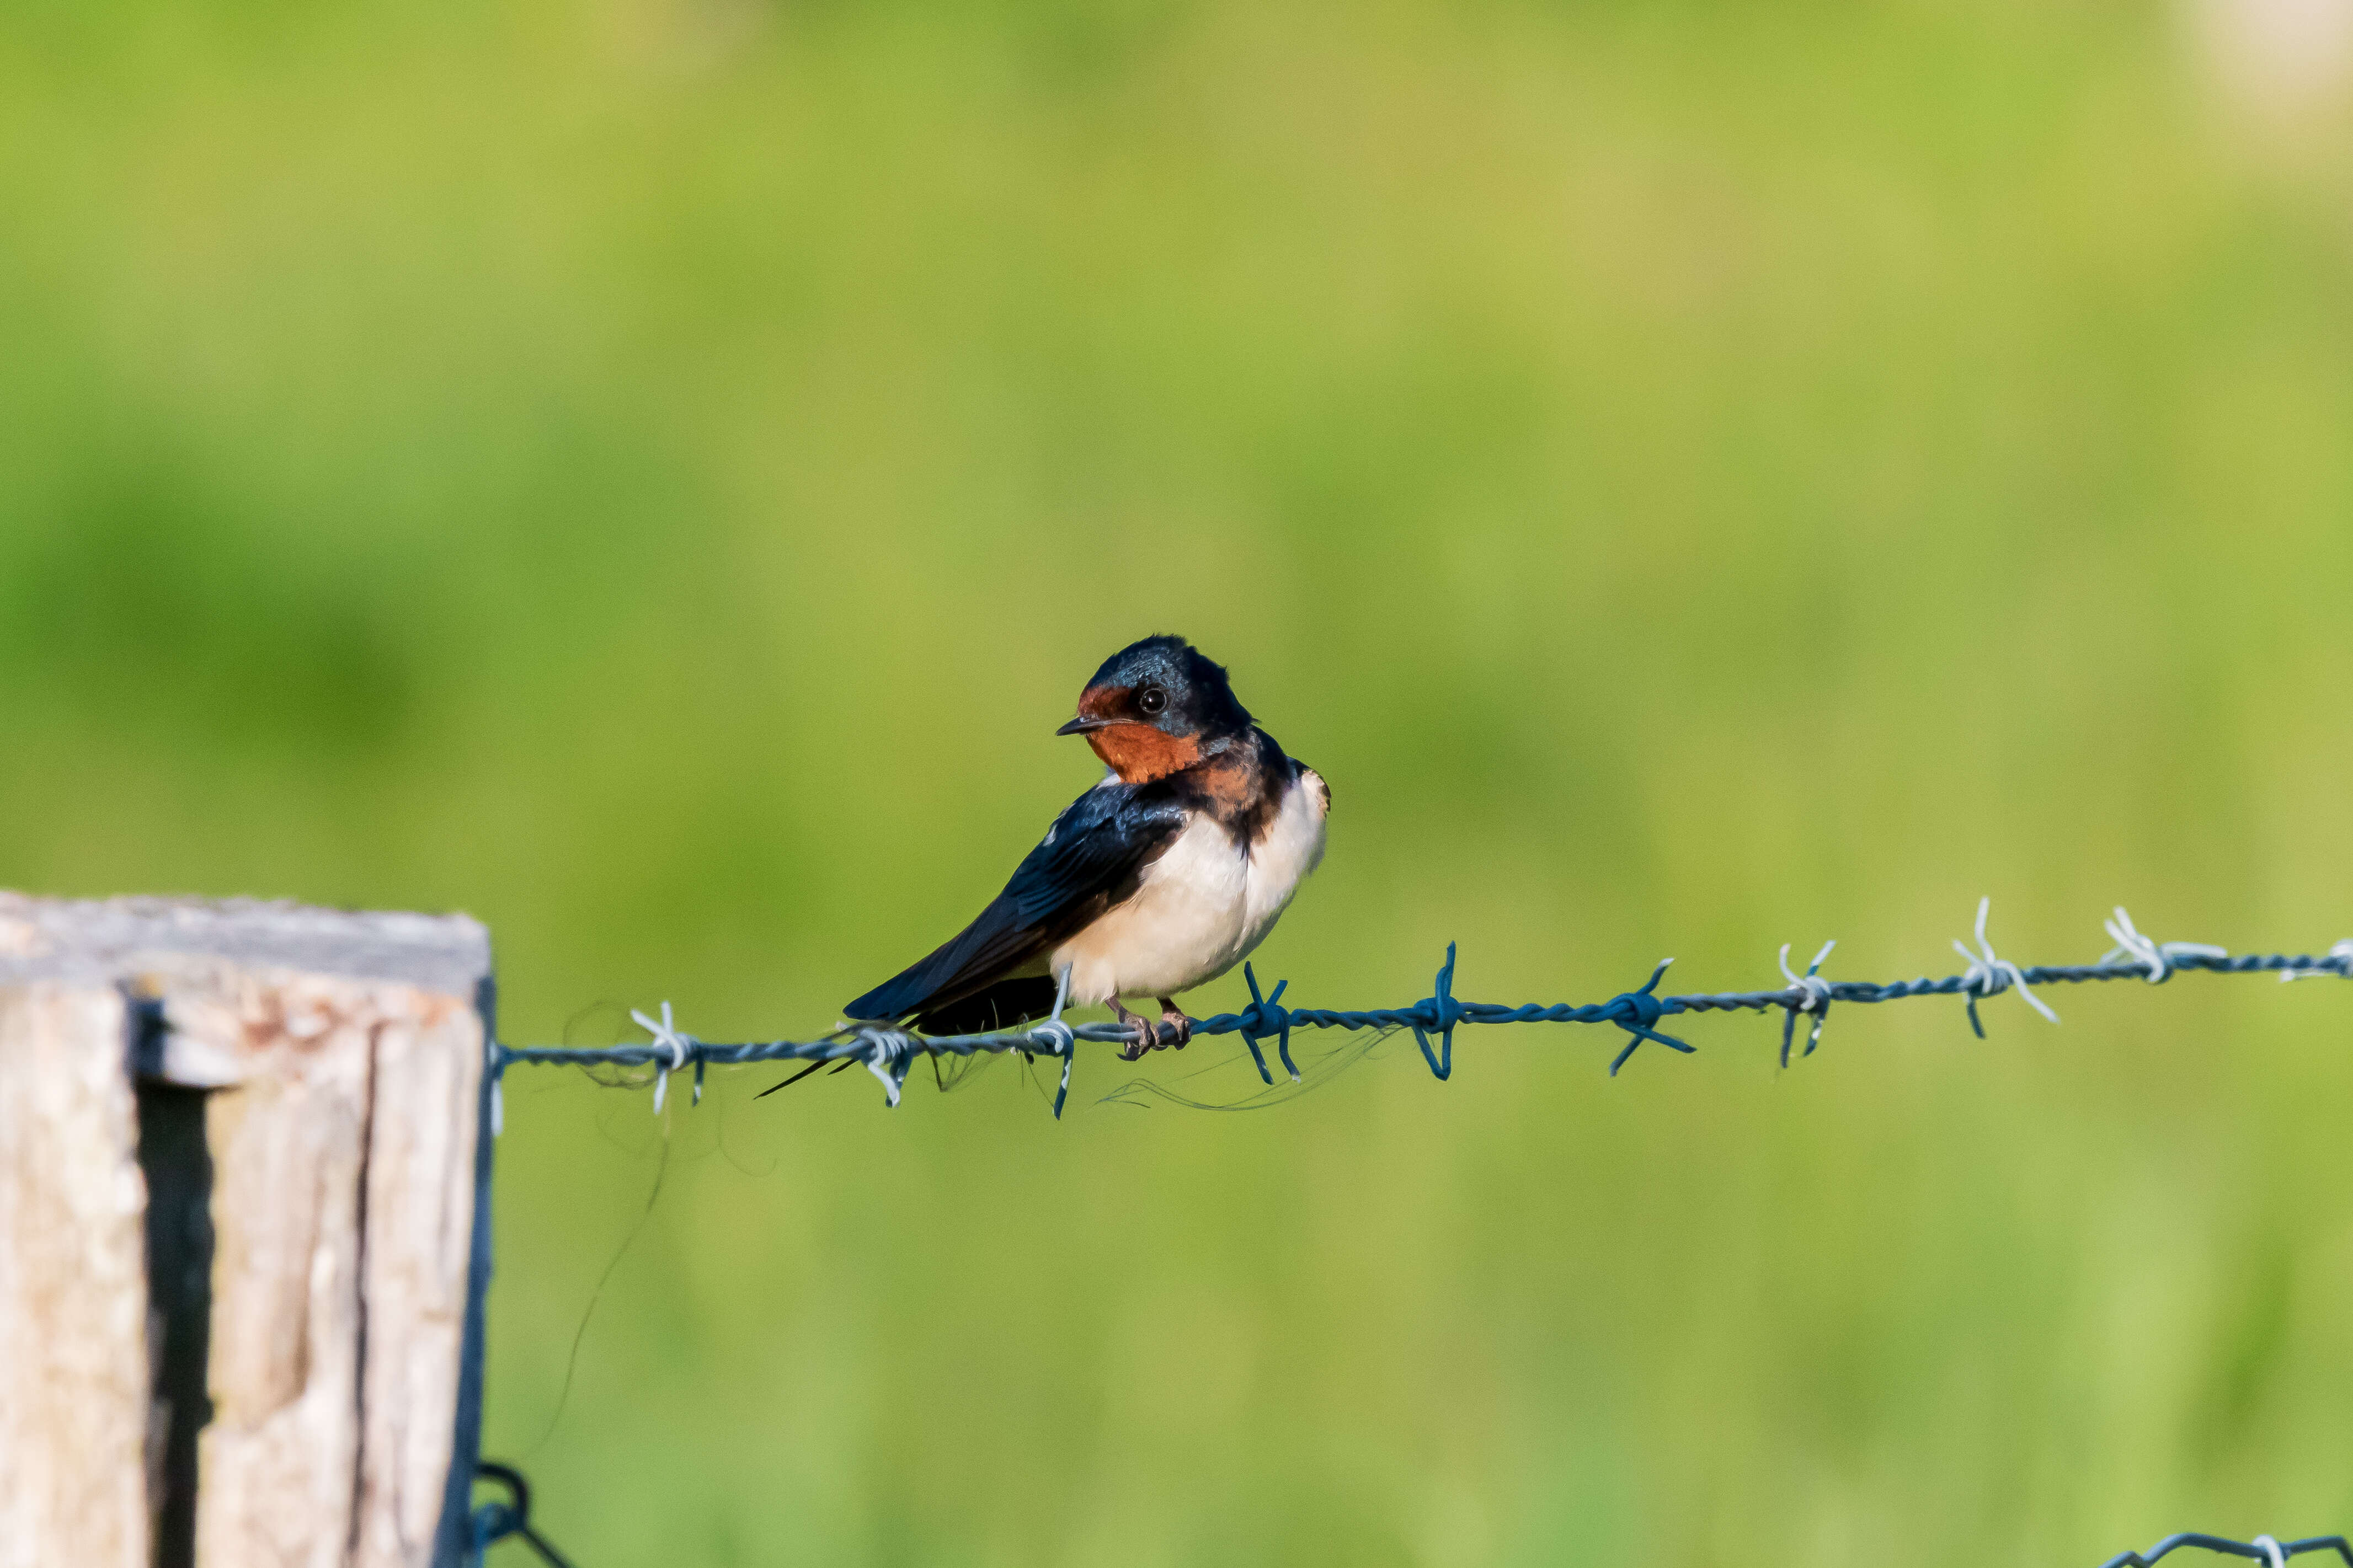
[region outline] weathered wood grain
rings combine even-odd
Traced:
[[[362,1292],[367,1313],[357,1540],[353,1560],[359,1568],[387,1568],[429,1562],[445,1503],[458,1396],[473,1226],[475,1131],[483,1059],[481,1026],[475,1010],[410,990],[397,1016],[389,1013],[377,1032],[367,1178],[367,1244]]]
[[[145,1194],[136,1158],[136,1116],[125,1067],[126,1008],[115,992],[40,984],[0,989],[0,1564],[7,1568],[144,1568],[150,1553],[146,1455],[150,1414],[142,1221]]]
[[[290,905],[148,900],[61,904],[0,894],[0,1019],[35,996],[68,998],[85,1010],[39,1060],[46,1075],[61,1061],[130,1104],[128,1064],[169,1082],[206,1088],[213,1247],[207,1374],[212,1417],[195,1441],[195,1562],[206,1568],[423,1568],[449,1560],[465,1488],[452,1485],[452,1463],[470,1464],[473,1435],[458,1430],[470,1270],[476,1260],[477,1137],[486,1037],[489,951],[481,928],[460,919],[325,911]],[[131,1301],[130,1360],[110,1359],[111,1376],[134,1389],[139,1430],[150,1426],[136,1164],[131,1165],[129,1272],[107,1276],[102,1289]],[[47,1431],[0,1399],[0,1455],[25,1444],[48,1451]],[[140,1507],[137,1562],[145,1562],[144,1517],[152,1485],[133,1461],[130,1492]],[[36,1241],[18,1274],[45,1282],[63,1267]],[[5,1127],[0,1120],[0,1210],[11,1206]],[[104,1563],[76,1547],[38,1561]],[[99,1037],[103,1005],[112,1006],[111,1043]],[[67,1381],[77,1389],[101,1380],[87,1368]]]

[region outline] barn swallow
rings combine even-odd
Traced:
[[[964,1034],[1005,1027],[1046,1016],[1059,1005],[1106,1005],[1135,1035],[1124,1058],[1188,1041],[1193,1023],[1173,998],[1229,972],[1263,941],[1324,853],[1330,793],[1320,774],[1287,755],[1234,696],[1226,670],[1176,636],[1156,636],[1134,643],[1102,664],[1057,735],[1084,735],[1107,773],[1060,814],[998,895],[960,934],[843,1009],[848,1021],[894,1026],[910,1017],[926,1034]],[[1153,997],[1162,1012],[1159,1027],[1121,1005],[1124,997]]]

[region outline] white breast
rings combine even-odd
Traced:
[[[1323,854],[1329,797],[1321,777],[1303,768],[1265,832],[1247,849],[1207,816],[1192,824],[1145,874],[1136,894],[1059,947],[1049,960],[1055,973],[1070,964],[1072,1005],[1103,1003],[1118,996],[1171,996],[1223,974],[1248,955],[1267,934]]]
[[[1245,942],[1241,950],[1227,967],[1255,948],[1274,925],[1308,874],[1320,863],[1324,847],[1330,794],[1320,775],[1304,767],[1287,790],[1274,820],[1251,849],[1247,881]]]

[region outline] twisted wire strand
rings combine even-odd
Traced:
[[[2165,1538],[2144,1552],[2126,1550],[2103,1563],[2102,1568],[2148,1568],[2175,1551],[2193,1548],[2219,1555],[2246,1559],[2275,1568],[2285,1559],[2307,1553],[2334,1552],[2345,1564],[2353,1565],[2353,1545],[2342,1535],[2321,1536],[2292,1541],[2279,1541],[2265,1534],[2248,1543],[2199,1532],[2181,1532]]]
[[[1252,1008],[1196,1020],[1194,1035],[1252,1034],[1271,1037],[1278,1016],[1295,1027],[1442,1029],[1446,1023],[1623,1023],[1636,1016],[1620,996],[1599,1004],[1496,1004],[1455,1002],[1442,1017],[1428,1000],[1405,1008],[1366,1009],[1282,1008],[1270,998],[1262,1014]],[[918,1054],[965,1056],[982,1051],[1023,1051],[1053,1057],[1062,1054],[1056,1034],[1043,1028],[971,1035],[923,1036],[881,1030],[846,1032],[813,1039],[725,1044],[688,1039],[687,1059],[720,1065],[746,1065],[772,1061],[865,1060],[872,1052],[865,1035],[903,1037]],[[671,1046],[649,1042],[602,1047],[499,1046],[501,1064],[653,1066],[678,1070]],[[2353,960],[2299,954],[2240,954],[2222,959],[2177,958],[2172,969],[2225,973],[2289,973],[2353,977]],[[1812,994],[1798,986],[1773,990],[1670,995],[1655,998],[1662,1015],[1781,1008],[1807,1012]],[[1831,982],[1828,993],[1832,1002],[1874,1004],[1922,996],[1968,994],[1963,975],[1886,983]],[[2021,966],[2030,984],[2079,984],[2148,978],[2146,967],[2134,963]],[[1080,1041],[1126,1043],[1135,1039],[1132,1029],[1108,1022],[1064,1026]]]
[[[1984,937],[1988,909],[1981,903],[1976,922],[1979,953],[1955,943],[1969,965],[1963,973],[1884,983],[1826,980],[1818,972],[1835,944],[1826,943],[1802,975],[1790,971],[1785,946],[1780,967],[1791,984],[1770,990],[1657,995],[1657,988],[1672,959],[1661,962],[1642,986],[1595,1004],[1510,1004],[1463,1002],[1451,994],[1458,950],[1451,943],[1429,996],[1407,1007],[1362,1009],[1294,1008],[1282,1005],[1287,980],[1264,994],[1250,965],[1243,966],[1251,1002],[1243,1009],[1195,1021],[1194,1035],[1240,1034],[1263,1080],[1274,1083],[1260,1042],[1273,1039],[1281,1063],[1293,1082],[1301,1079],[1289,1046],[1293,1028],[1411,1030],[1433,1077],[1451,1077],[1453,1032],[1458,1026],[1559,1023],[1614,1025],[1630,1037],[1609,1065],[1612,1077],[1645,1042],[1689,1054],[1694,1047],[1656,1027],[1662,1019],[1685,1014],[1784,1010],[1783,1066],[1799,1017],[1813,1019],[1806,1053],[1811,1056],[1832,1003],[1872,1005],[1927,996],[1962,997],[1973,1029],[1983,1037],[1977,1005],[2014,987],[2045,1017],[2058,1021],[2031,988],[2133,980],[2163,984],[2180,973],[2277,973],[2283,981],[2327,976],[2353,979],[2353,940],[2338,942],[2324,954],[2232,953],[2207,944],[2156,942],[2138,933],[2121,907],[2106,928],[2119,944],[2097,963],[2022,966],[1997,957]],[[1058,1016],[1027,1029],[929,1037],[871,1025],[846,1025],[818,1039],[717,1044],[678,1032],[666,1002],[659,1020],[634,1014],[654,1037],[646,1043],[602,1047],[490,1046],[491,1130],[501,1125],[500,1077],[512,1064],[655,1068],[657,1111],[669,1074],[693,1066],[698,1102],[704,1067],[786,1061],[860,1063],[881,1079],[892,1106],[916,1058],[1010,1051],[1060,1059],[1062,1074],[1052,1109],[1061,1116],[1079,1041],[1129,1045],[1135,1037],[1127,1026],[1108,1023],[1070,1024]],[[2283,1542],[2265,1534],[2248,1543],[2199,1532],[2181,1532],[2109,1559],[2101,1568],[2150,1568],[2175,1552],[2193,1549],[2282,1568],[2286,1558],[2330,1552],[2353,1568],[2353,1544],[2340,1534]],[[476,1518],[477,1543],[520,1533],[553,1564],[563,1560],[527,1527],[527,1495],[518,1485],[512,1505],[485,1505]]]
[[[1789,985],[1766,990],[1658,995],[1655,991],[1672,959],[1662,963],[1643,986],[1593,1004],[1506,1004],[1461,1001],[1451,994],[1457,949],[1451,943],[1430,995],[1408,1006],[1362,1009],[1287,1007],[1282,1001],[1288,981],[1263,994],[1251,966],[1243,966],[1252,1000],[1244,1009],[1197,1020],[1195,1036],[1241,1035],[1265,1083],[1274,1083],[1261,1041],[1273,1041],[1282,1068],[1295,1082],[1300,1076],[1289,1051],[1292,1029],[1411,1030],[1433,1076],[1450,1078],[1454,1029],[1459,1026],[1555,1023],[1615,1026],[1629,1037],[1609,1068],[1613,1076],[1641,1045],[1652,1042],[1688,1054],[1692,1046],[1658,1027],[1663,1019],[1689,1013],[1784,1010],[1784,1049],[1800,1015],[1813,1020],[1806,1054],[1811,1054],[1831,1004],[1873,1005],[1926,996],[1956,996],[1966,1000],[1972,1026],[1982,1037],[1977,1005],[2014,987],[2055,1023],[2031,988],[2131,980],[2161,984],[2180,973],[2277,973],[2284,979],[2353,975],[2353,942],[2341,942],[2323,954],[2240,953],[2201,944],[2150,942],[2118,911],[2133,942],[2094,963],[2028,966],[1996,958],[1984,940],[1985,905],[1980,906],[1977,931],[1983,957],[1973,954],[1964,973],[1884,983],[1830,980],[1816,973],[1830,946]],[[918,1058],[1010,1051],[1060,1059],[1062,1071],[1054,1113],[1060,1115],[1078,1042],[1132,1043],[1130,1028],[1112,1023],[1072,1024],[1057,1017],[1025,1029],[933,1037],[871,1025],[845,1026],[815,1039],[721,1044],[676,1032],[666,1006],[650,1042],[600,1047],[492,1046],[491,1067],[494,1079],[512,1065],[655,1067],[658,1096],[670,1073],[694,1068],[698,1090],[703,1068],[776,1062],[859,1062],[875,1074],[894,1106],[907,1072]]]

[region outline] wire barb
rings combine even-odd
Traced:
[[[2227,949],[2211,944],[2176,942],[2158,942],[2139,932],[2124,907],[2118,904],[2102,928],[2116,944],[2100,961],[2104,965],[2129,957],[2145,965],[2150,984],[2163,984],[2173,972],[2175,962],[2185,957],[2221,960],[2229,956]]]
[[[1792,944],[1783,943],[1779,952],[1779,970],[1799,996],[1787,1004],[1779,1064],[1785,1069],[1788,1066],[1796,1020],[1800,1013],[1811,1013],[1814,1017],[1803,1056],[1812,1056],[1823,1031],[1831,997],[1831,984],[1818,975],[1821,965],[1837,945],[1835,938],[1824,943],[1802,975],[1792,972],[1788,960]]]
[[[1301,1081],[1301,1076],[1290,1055],[1291,1019],[1289,1010],[1281,1006],[1280,1000],[1288,984],[1287,979],[1278,982],[1271,994],[1262,996],[1251,965],[1244,963],[1244,978],[1252,1000],[1241,1016],[1244,1021],[1239,1030],[1250,1050],[1262,1081],[1271,1088],[1273,1080],[1258,1041],[1271,1032],[1277,1036],[1279,1057],[1293,1082]]]
[[[651,1043],[656,1049],[671,1052],[670,1060],[658,1068],[652,1104],[653,1112],[659,1116],[663,1107],[669,1076],[671,1071],[682,1069],[687,1064],[691,1048],[695,1043],[691,1037],[681,1036],[675,1030],[671,1004],[664,999],[659,1022],[640,1010],[631,1009],[631,1018],[653,1037]],[[699,1103],[701,1080],[699,1058],[695,1101]]]
[[[1061,1015],[1067,1003],[1073,966],[1066,963],[1059,973],[1057,994],[1051,1016],[1037,1033],[1044,1033],[1056,1043],[1061,1064],[1059,1086],[1052,1105],[1053,1119],[1060,1121],[1067,1099],[1075,1056],[1076,1037],[1071,1026],[1062,1020]]]
[[[884,1087],[887,1107],[895,1109],[900,1103],[902,1087],[915,1056],[921,1053],[921,1044],[906,1032],[872,1026],[859,1026],[852,1036],[863,1048],[860,1053],[865,1065]]]
[[[1968,963],[1959,989],[1968,996],[1967,1010],[1970,1024],[1979,1040],[1986,1037],[1978,1011],[1978,1003],[2014,986],[2034,1009],[2053,1025],[2060,1023],[2059,1016],[2032,991],[2021,966],[1997,956],[1987,936],[1990,896],[1982,897],[1975,921],[1975,934],[1980,952],[1975,955],[1957,938],[1952,945]]]
[[[2353,939],[2346,939],[2333,944],[2325,959],[2316,962],[2308,967],[2284,969],[2279,978],[2284,984],[2306,978],[2327,977],[2333,973],[2339,977],[2353,978]],[[2337,967],[2332,972],[2327,965],[2332,963]]]
[[[1612,1022],[1633,1037],[1609,1065],[1609,1075],[1613,1078],[1644,1041],[1659,1043],[1684,1054],[1693,1054],[1696,1048],[1678,1038],[1657,1031],[1654,1026],[1668,1013],[1683,1011],[1679,999],[1656,997],[1655,989],[1674,959],[1670,957],[1661,961],[1645,984],[1636,991],[1621,994],[1606,1005]]]
[[[1410,1026],[1426,1062],[1436,1079],[1443,1082],[1451,1077],[1453,1030],[1463,1016],[1463,1006],[1451,995],[1451,985],[1456,961],[1456,944],[1450,942],[1445,961],[1436,974],[1432,995],[1416,1005]],[[1442,1037],[1440,1053],[1432,1053],[1426,1030],[1438,1030]],[[1284,1057],[1286,1068],[1290,1066],[1287,1052]],[[1298,1076],[1295,1068],[1291,1069],[1294,1080]]]

